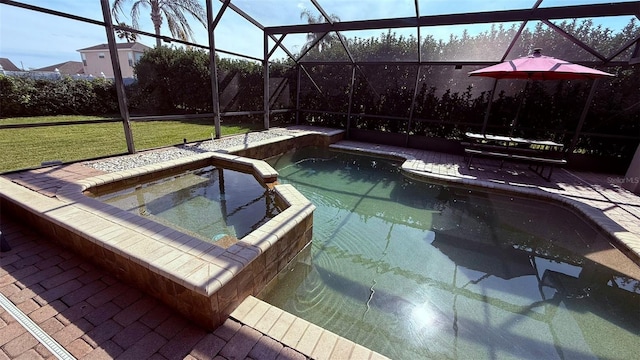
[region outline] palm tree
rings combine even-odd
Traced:
[[[116,25],[121,28],[114,29],[119,39],[123,39],[127,41],[127,43],[135,42],[137,39],[137,34],[133,32],[129,31],[123,28],[131,28],[127,24],[123,22],[120,22]]]
[[[166,20],[172,37],[185,41],[193,40],[193,33],[183,13],[188,13],[200,22],[206,29],[206,12],[197,0],[134,0],[130,13],[133,28],[138,29],[139,27],[138,21],[141,7],[145,8],[150,7],[151,11],[150,15],[154,26],[155,34],[160,36],[160,30],[163,20],[163,15]],[[112,13],[117,23],[118,21],[118,16],[124,14],[122,5],[131,0],[113,0]],[[161,47],[161,38],[157,36],[156,41],[157,47]]]
[[[324,47],[325,47],[335,40],[337,40],[336,36],[331,34],[317,33],[307,33],[307,41],[303,47],[302,51],[303,53],[311,46],[321,37],[325,35],[317,44],[318,51],[322,51]],[[308,9],[304,9],[300,15],[301,20],[306,18],[308,24],[317,24],[326,23],[327,21],[321,13],[316,18]],[[336,14],[332,14],[328,16],[332,22],[339,22],[340,18]]]

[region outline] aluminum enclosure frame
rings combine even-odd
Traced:
[[[298,68],[298,77],[307,76],[318,91],[319,89],[305,67],[316,65],[345,65],[351,67],[351,84],[357,71],[363,74],[361,67],[370,64],[417,65],[416,82],[420,75],[422,66],[428,65],[445,66],[490,65],[504,60],[526,23],[532,20],[541,21],[567,39],[598,59],[590,62],[572,61],[587,66],[629,66],[629,62],[613,60],[622,52],[640,43],[640,33],[636,35],[615,51],[608,55],[602,54],[550,22],[555,19],[619,16],[634,16],[640,20],[640,1],[618,2],[600,4],[539,8],[541,0],[537,0],[531,9],[522,9],[456,14],[421,16],[418,0],[414,0],[415,16],[399,18],[352,21],[333,21],[321,5],[322,0],[309,0],[326,21],[325,23],[266,27],[249,15],[232,0],[219,0],[223,5],[214,19],[212,0],[206,0],[209,41],[208,46],[202,45],[126,27],[111,24],[110,13],[103,11],[104,21],[100,21],[41,7],[10,0],[0,0],[0,5],[13,6],[101,26],[112,35],[114,30],[125,30],[138,34],[180,44],[229,55],[242,57],[254,61],[261,61],[264,71],[264,98],[262,111],[250,111],[220,112],[219,105],[216,76],[217,66],[214,55],[210,56],[210,67],[212,74],[212,94],[213,113],[205,114],[182,115],[181,118],[213,116],[216,129],[216,137],[220,137],[219,129],[221,116],[230,116],[262,113],[264,117],[264,129],[270,128],[270,114],[295,111],[297,123],[301,110],[299,106],[300,81],[296,90],[296,109],[270,110],[269,67],[271,57],[277,48],[283,50]],[[350,53],[347,43],[339,31],[375,30],[380,29],[395,29],[415,27],[421,42],[421,27],[489,23],[499,23],[502,22],[522,22],[520,30],[503,56],[495,61],[425,61],[418,46],[417,61],[356,61]],[[264,51],[262,59],[233,52],[215,48],[215,26],[227,11],[233,11],[263,32]],[[348,55],[348,61],[338,62],[304,61],[304,53],[297,55],[288,50],[282,43],[288,34],[326,33],[335,32]],[[126,108],[127,101],[124,91],[118,91],[118,99],[129,153],[136,152],[128,123],[132,120],[143,120],[172,118],[176,116],[162,116],[130,117]],[[115,37],[107,36],[109,48],[115,50]],[[115,76],[116,88],[123,87],[122,79]],[[409,111],[409,127],[413,119],[413,111]],[[269,38],[276,43],[271,49],[268,45]],[[588,102],[582,112],[583,116],[588,112]],[[346,114],[349,120],[352,115],[350,107]],[[351,104],[352,92],[350,90],[348,103]],[[412,100],[411,109],[415,106],[415,95]],[[316,46],[322,37],[309,47]],[[102,3],[108,4],[108,0],[98,0]],[[576,129],[575,136],[579,135],[580,129]],[[114,70],[118,66],[114,62]],[[112,57],[112,62],[118,60]]]

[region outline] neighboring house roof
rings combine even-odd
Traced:
[[[53,72],[57,68],[62,75],[70,75],[83,74],[84,72],[83,63],[76,61],[69,61],[61,63],[41,68],[32,70],[32,71],[45,72]]]
[[[152,48],[137,42],[131,43],[116,43],[116,49],[128,49],[140,51],[144,51]],[[108,44],[102,44],[76,50],[80,52],[85,51],[108,51],[109,49]]]
[[[0,66],[2,66],[2,69],[6,71],[21,71],[21,69],[20,69],[7,58],[0,58]]]

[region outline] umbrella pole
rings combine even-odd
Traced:
[[[575,132],[569,148],[567,151],[568,154],[572,154],[575,149],[578,139],[589,109],[592,102],[599,79],[596,78],[592,84],[587,100],[582,112]]]
[[[510,126],[509,136],[512,136],[514,131],[515,127],[517,124],[521,110],[523,106],[526,95],[528,91],[529,86],[529,82],[528,80],[521,94],[521,97],[519,105],[517,110],[516,115]]]
[[[494,96],[496,90],[497,84],[498,79],[494,79],[494,81],[490,96],[489,95],[489,100],[486,112],[485,113],[482,129],[483,136],[486,132],[486,128],[491,109]]]

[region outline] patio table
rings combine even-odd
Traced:
[[[464,135],[469,139],[478,143],[496,143],[494,144],[504,143],[506,147],[510,147],[510,144],[515,144],[517,145],[522,144],[539,146],[541,150],[560,151],[564,146],[564,144],[548,140],[529,139],[518,137],[505,136],[488,134],[481,134],[468,132]]]
[[[529,168],[549,182],[555,165],[556,166],[565,165],[567,161],[563,158],[564,154],[562,151],[565,145],[549,140],[529,139],[517,137],[487,134],[481,134],[468,132],[464,134],[468,141],[463,143],[468,168],[470,168],[474,156],[493,157],[501,160],[500,168],[502,167],[505,160],[511,160],[529,163]],[[548,169],[548,174],[544,175],[545,169]]]

